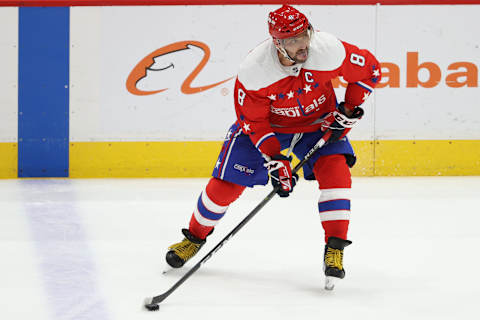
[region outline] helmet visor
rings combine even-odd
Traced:
[[[309,27],[303,32],[295,36],[283,39],[279,39],[281,44],[286,48],[289,49],[295,49],[301,47],[308,46],[310,42],[311,36],[311,28]]]

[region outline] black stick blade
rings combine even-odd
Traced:
[[[145,308],[150,311],[157,311],[159,310],[159,306],[158,304],[153,302],[153,298],[146,298],[145,301]]]

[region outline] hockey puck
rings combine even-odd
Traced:
[[[159,306],[158,304],[153,302],[153,298],[146,298],[144,304],[145,308],[150,311],[155,311],[159,310]]]
[[[159,309],[159,305],[157,304],[150,303],[152,304],[146,304],[145,307],[150,311],[158,311]]]

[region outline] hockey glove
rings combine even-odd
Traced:
[[[352,114],[348,117],[346,114],[344,103],[345,102],[341,102],[335,111],[329,113],[323,120],[321,127],[321,131],[325,132],[329,129],[331,129],[332,133],[331,137],[329,138],[327,142],[335,142],[341,139],[347,135],[347,134],[356,123],[356,122],[362,118],[364,111],[361,107],[355,107]]]
[[[271,178],[271,182],[274,188],[279,186],[277,193],[280,197],[288,197],[292,191],[298,179],[298,175],[296,173],[292,175],[292,171],[290,163],[293,157],[287,157],[282,154],[278,154],[278,155],[271,157],[271,160],[265,164]]]

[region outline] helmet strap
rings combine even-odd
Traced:
[[[282,55],[285,58],[289,61],[293,63],[297,63],[296,62],[293,58],[292,59],[289,55],[286,50],[281,43],[281,40],[277,39],[274,39],[276,48]]]

